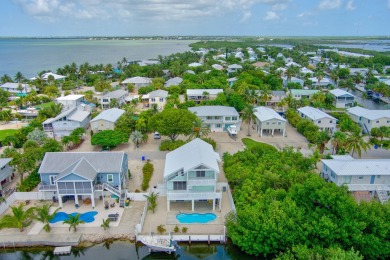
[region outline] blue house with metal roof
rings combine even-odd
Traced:
[[[75,199],[75,204],[79,204],[80,199],[90,198],[92,203],[92,207],[95,207],[95,197],[104,196],[105,193],[110,193],[120,197],[120,206],[123,205],[126,198],[126,177],[128,169],[128,157],[126,152],[76,152],[72,153],[66,152],[52,152],[46,153],[38,172],[41,178],[41,182],[38,187],[39,192],[51,192],[57,196],[61,208],[62,206],[63,196],[69,196]]]

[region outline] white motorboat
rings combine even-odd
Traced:
[[[163,252],[172,253],[170,252],[175,252],[178,246],[176,241],[166,238],[162,238],[155,236],[148,236],[141,239],[141,242],[148,247],[151,251]]]
[[[235,125],[231,125],[227,127],[228,134],[231,136],[235,137],[237,134],[237,127]]]
[[[39,110],[37,110],[37,109],[33,107],[30,107],[26,109],[18,110],[16,111],[17,113],[23,116],[28,116],[33,117],[38,116]]]

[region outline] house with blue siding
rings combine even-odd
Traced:
[[[166,185],[167,195],[167,210],[170,211],[170,206],[171,202],[180,201],[191,201],[192,205],[192,211],[194,211],[196,201],[204,201],[204,200],[212,202],[213,211],[217,203],[221,209],[222,192],[217,190],[217,185],[218,175],[220,171],[218,163],[221,161],[219,154],[214,151],[212,146],[206,142],[198,138],[165,155],[166,159],[164,173],[164,181]]]
[[[41,182],[38,187],[39,192],[49,192],[56,196],[59,202],[60,207],[62,207],[63,197],[67,196],[75,199],[75,204],[79,205],[80,201],[90,197],[92,203],[92,207],[95,207],[95,198],[101,196],[104,198],[104,194],[109,193],[120,197],[120,205],[124,204],[126,197],[126,177],[128,169],[128,154],[123,152],[50,152],[46,153],[38,172],[40,174]]]

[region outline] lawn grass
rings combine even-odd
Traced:
[[[241,139],[243,143],[248,149],[252,149],[256,147],[262,146],[264,148],[277,151],[277,149],[273,146],[268,144],[255,141],[253,139],[247,138],[243,138]]]
[[[37,108],[42,109],[48,107],[49,107],[55,103],[52,101],[38,105],[34,106]]]
[[[15,129],[6,129],[4,130],[0,130],[0,141],[3,141],[6,137],[7,136],[13,135],[19,130]]]

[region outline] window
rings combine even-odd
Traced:
[[[155,98],[151,98],[151,102],[155,102]]]
[[[236,117],[232,117],[232,120],[237,121],[239,119]],[[388,122],[389,122],[389,121],[388,120]]]
[[[220,124],[216,124],[216,128],[221,128],[223,126]]]
[[[387,123],[390,123],[390,120],[387,120]]]
[[[221,116],[215,116],[215,120],[220,120],[221,118]]]
[[[186,182],[184,181],[177,181],[173,182],[173,190],[184,190],[188,189],[186,187]]]
[[[231,117],[225,117],[226,122],[227,121],[230,121],[231,119]]]
[[[199,178],[205,178],[205,171],[196,171],[196,177]]]
[[[333,123],[332,119],[331,121],[330,119],[330,123]]]
[[[51,175],[49,176],[50,180],[50,185],[54,185],[55,183],[55,181],[57,177],[56,175]]]
[[[321,120],[318,120],[319,125],[321,122]]]
[[[368,123],[370,123],[370,120],[368,120]]]
[[[160,98],[159,101],[162,102],[164,101],[164,98]]]
[[[344,184],[350,184],[351,182],[351,176],[344,176],[343,181]]]
[[[278,122],[278,125],[281,125],[281,122]]]
[[[212,116],[207,116],[208,121],[209,120],[212,120]]]
[[[379,123],[379,120],[377,120],[376,123]]]
[[[108,174],[107,177],[107,181],[108,183],[112,183],[113,181],[113,174]]]
[[[358,179],[361,180],[364,178],[363,176],[359,176]]]
[[[269,125],[269,122],[267,122],[266,125]]]
[[[331,175],[331,176],[334,180],[335,178],[335,174],[332,170]]]

